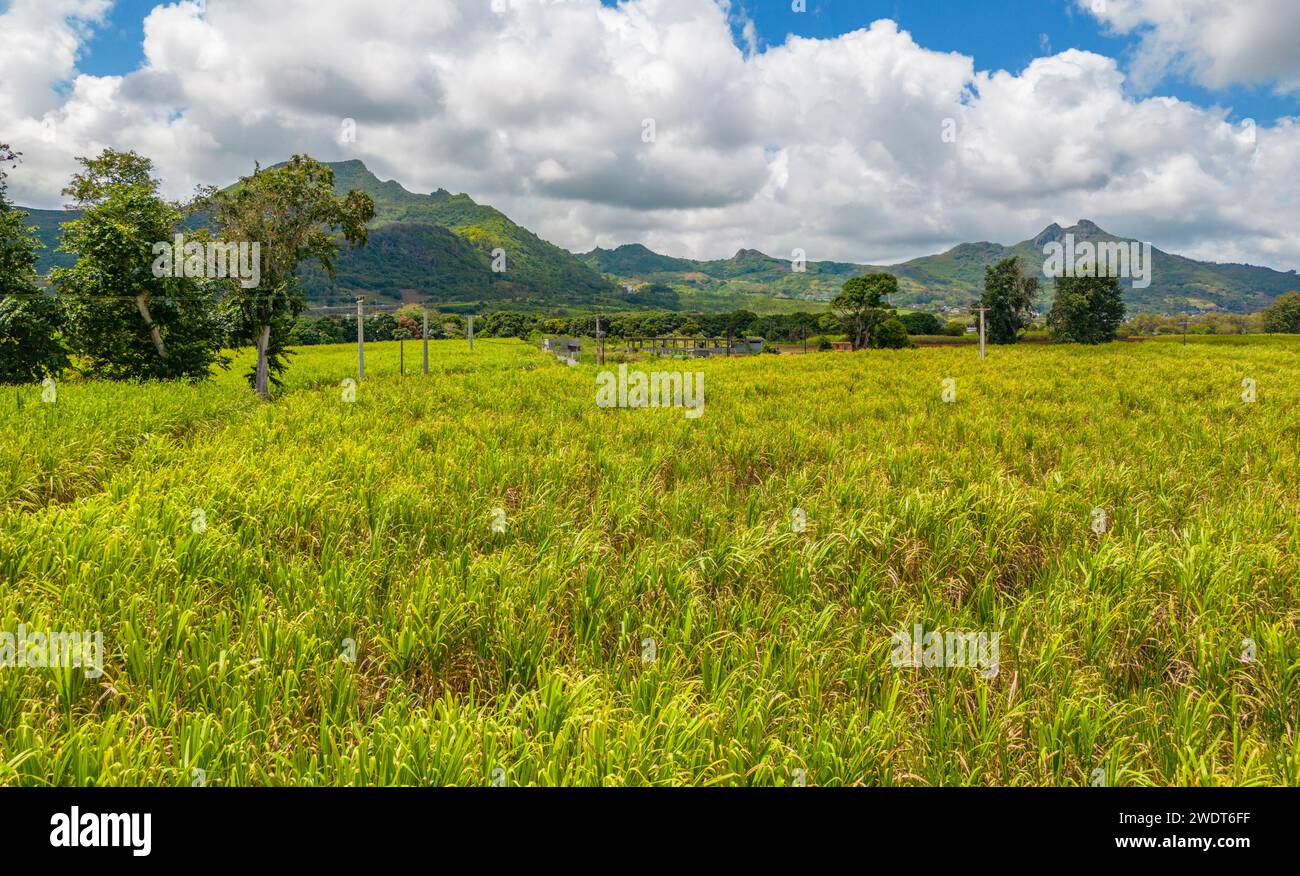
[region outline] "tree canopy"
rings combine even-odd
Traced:
[[[254,173],[211,199],[215,218],[224,240],[259,244],[261,265],[260,284],[253,289],[231,284],[232,337],[238,342],[255,344],[258,359],[248,375],[249,383],[264,398],[270,398],[270,384],[280,385],[279,376],[286,367],[287,347],[296,319],[306,305],[297,274],[298,266],[307,261],[318,263],[331,277],[340,248],[339,235],[350,245],[364,246],[367,239],[367,224],[376,214],[371,196],[352,188],[341,198],[334,196],[334,170],[306,155],[296,155],[284,165],[269,169],[255,168]]]
[[[1008,258],[986,267],[984,291],[973,312],[978,312],[977,308],[987,308],[985,315],[986,336],[992,344],[1010,344],[1018,341],[1021,332],[1031,324],[1033,319],[1033,309],[1039,288],[1038,277],[1024,275],[1019,258]]]
[[[845,282],[840,293],[831,301],[830,308],[839,317],[855,351],[873,346],[873,333],[890,315],[884,308],[886,298],[897,293],[899,283],[894,275],[886,273],[875,273],[854,277]]]
[[[1047,321],[1053,338],[1059,341],[1089,344],[1098,344],[1115,340],[1118,330],[1124,319],[1125,309],[1122,297],[1122,288],[1117,277],[1110,276],[1058,277],[1056,296]]]

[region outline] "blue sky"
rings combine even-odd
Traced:
[[[985,3],[972,0],[806,0],[806,12],[793,12],[791,0],[733,0],[735,41],[744,46],[743,20],[752,20],[757,33],[759,49],[783,43],[789,34],[825,39],[867,26],[881,17],[895,20],[926,49],[957,52],[974,58],[976,69],[1020,71],[1036,57],[1074,47],[1126,61],[1137,48],[1136,35],[1108,36],[1094,17],[1078,11],[1073,0],[999,0]],[[142,63],[143,21],[157,0],[116,0],[106,23],[89,42],[79,64],[80,71],[94,75],[119,75],[137,69]],[[1275,96],[1268,86],[1227,88],[1211,91],[1178,76],[1168,76],[1148,93],[1177,97],[1205,107],[1218,106],[1231,109],[1230,119],[1252,118],[1266,125],[1278,117],[1300,114],[1300,106],[1294,97]],[[616,6],[619,0],[601,0],[605,5]],[[2,10],[9,0],[0,0]]]

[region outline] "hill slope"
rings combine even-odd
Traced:
[[[465,194],[454,195],[442,189],[426,195],[410,192],[395,181],[380,181],[359,159],[329,164],[335,171],[335,190],[341,194],[352,188],[366,192],[375,200],[376,214],[367,248],[345,252],[339,260],[333,284],[318,269],[303,272],[313,302],[349,298],[356,292],[388,300],[430,299],[448,303],[477,303],[527,309],[544,309],[555,305],[624,304],[621,290],[564,249],[549,243],[490,206],[479,204]],[[493,272],[493,251],[505,253],[505,271]]]
[[[335,189],[340,195],[353,187],[369,193],[375,201],[376,212],[367,247],[359,250],[343,249],[332,282],[318,266],[304,266],[302,273],[310,301],[315,304],[349,302],[359,293],[378,301],[429,300],[445,304],[504,306],[519,309],[547,310],[559,305],[628,307],[623,290],[577,259],[573,254],[544,240],[490,206],[478,204],[466,194],[454,195],[442,190],[427,195],[409,192],[395,181],[381,181],[359,160],[329,164],[335,170]],[[37,267],[41,274],[71,258],[57,251],[60,225],[79,214],[71,211],[28,210],[45,247]],[[505,271],[493,271],[493,250],[505,252]]]

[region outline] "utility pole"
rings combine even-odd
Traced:
[[[977,308],[979,315],[979,344],[980,356],[982,360],[986,358],[985,341],[985,313],[990,308],[984,307]]]
[[[604,353],[603,334],[600,327],[600,318],[597,314],[595,331],[598,350],[599,363],[602,367],[605,363]]]
[[[359,379],[363,380],[365,376],[364,365],[364,316],[363,309],[364,299],[361,295],[356,298],[357,312],[356,311],[357,325],[358,361]]]
[[[429,375],[429,316],[428,307],[425,305],[423,315],[423,374]]]
[[[1183,322],[1183,345],[1186,346],[1187,344],[1187,338],[1190,320],[1186,315],[1184,315]]]
[[[806,324],[803,328],[803,353],[806,354],[807,352],[807,328]]]
[[[468,337],[470,350],[473,351],[474,332],[473,325],[475,316],[471,315],[468,318]]]

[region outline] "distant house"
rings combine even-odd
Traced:
[[[832,349],[837,352],[853,352],[852,341],[832,341]]]
[[[561,354],[567,356],[577,356],[581,349],[581,344],[579,340],[572,338],[562,338],[548,338],[543,340],[543,350],[557,354]]]

